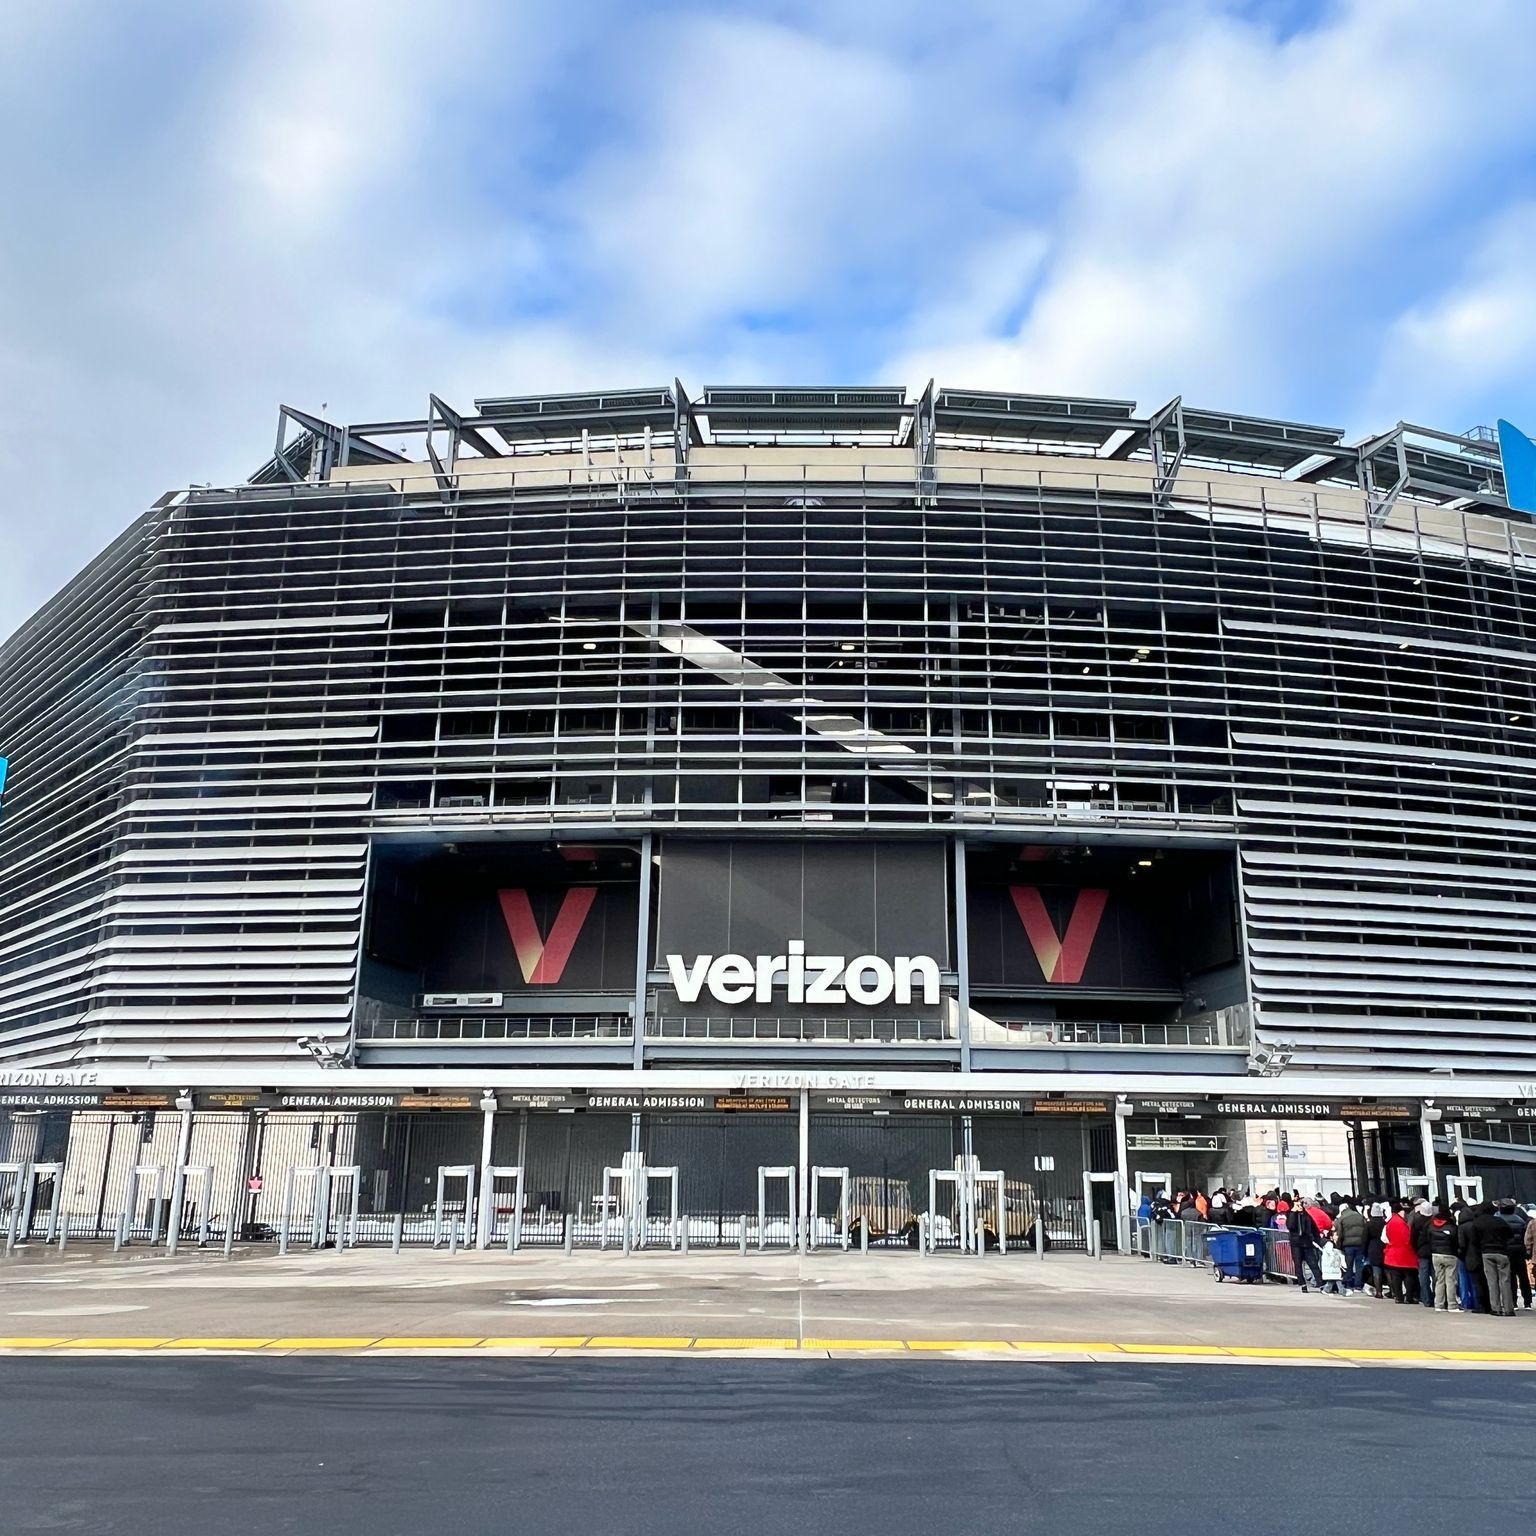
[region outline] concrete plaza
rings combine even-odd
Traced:
[[[334,1250],[298,1254],[250,1253],[227,1261],[213,1252],[141,1253],[74,1247],[62,1253],[33,1247],[0,1264],[0,1350],[144,1349],[583,1352],[654,1351],[826,1354],[944,1352],[1025,1358],[1142,1358],[1349,1363],[1536,1365],[1536,1312],[1500,1319],[1310,1294],[1279,1284],[1216,1284],[1209,1269],[1070,1254],[971,1257],[906,1253],[606,1253]]]

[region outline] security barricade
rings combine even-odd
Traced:
[[[1218,1229],[1221,1224],[1170,1218],[1160,1222],[1151,1221],[1136,1223],[1132,1250],[1137,1256],[1166,1263],[1208,1267],[1211,1261],[1205,1237],[1208,1232]],[[1288,1234],[1284,1229],[1260,1228],[1265,1244],[1264,1266],[1267,1277],[1285,1280],[1296,1280],[1295,1262]]]

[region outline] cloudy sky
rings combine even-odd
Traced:
[[[1371,431],[1403,418],[1458,430],[1505,415],[1536,430],[1536,2],[1525,0],[725,0],[432,0],[56,0],[10,8],[0,35],[0,187],[0,636],[8,632],[164,489],[242,479],[269,454],[279,400],[345,420],[422,413],[429,388],[466,407],[475,395],[658,383],[924,383],[1185,401]]]

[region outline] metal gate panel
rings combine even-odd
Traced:
[[[532,1112],[527,1115],[523,1163],[525,1212],[521,1238],[524,1245],[563,1243],[567,1217],[571,1222],[573,1242],[596,1244],[603,1229],[604,1205],[603,1168],[620,1166],[631,1145],[631,1115],[585,1111],[571,1114]]]
[[[1027,1186],[1044,1212],[1046,1234],[1055,1248],[1087,1249],[1090,1214],[1084,1211],[1082,1176],[1088,1164],[1088,1129],[1084,1119],[1053,1119],[1032,1115],[976,1115],[972,1122],[972,1148],[982,1168],[1002,1170],[1010,1206],[1017,1211],[1027,1210],[1027,1200],[1017,1186]],[[1025,1234],[1008,1231],[1010,1249],[1016,1241],[1022,1245]]]
[[[916,1245],[917,1218],[928,1210],[930,1170],[952,1168],[962,1149],[960,1121],[956,1116],[837,1114],[812,1115],[810,1130],[812,1162],[849,1168],[850,1223],[857,1239],[866,1228],[870,1245]]]
[[[740,1241],[742,1222],[756,1223],[759,1167],[797,1164],[799,1123],[797,1113],[720,1112],[684,1114],[647,1114],[642,1121],[642,1147],[647,1165],[678,1167],[680,1212],[688,1224],[689,1243],[696,1246],[735,1247]],[[770,1189],[769,1214],[788,1218],[787,1200],[782,1187]]]

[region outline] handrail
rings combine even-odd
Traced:
[[[449,1044],[505,1041],[511,1043],[561,1041],[606,1043],[633,1039],[632,1023],[627,1015],[611,1014],[557,1015],[375,1019],[360,1020],[357,1025],[357,1041],[362,1045],[423,1042]]]

